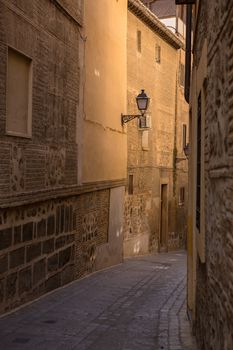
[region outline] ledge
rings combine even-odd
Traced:
[[[68,186],[64,186],[60,188],[56,188],[47,190],[34,191],[30,192],[26,192],[15,195],[5,196],[0,197],[0,209],[17,207],[18,206],[27,205],[45,201],[53,199],[58,199],[70,197],[79,195],[90,192],[99,191],[101,190],[124,186],[126,185],[126,179],[120,179],[116,180],[111,180],[101,181],[90,183],[84,183],[81,185]]]
[[[82,20],[81,16],[83,15],[81,13],[80,16],[77,16],[71,13],[71,11],[64,6],[61,2],[60,0],[51,0],[60,10],[60,11],[64,13],[64,15],[65,15],[76,24],[81,27],[83,26]]]
[[[175,49],[179,49],[184,47],[184,46],[181,40],[174,34],[160,21],[158,17],[151,12],[146,6],[142,4],[140,0],[128,0],[128,9],[141,20],[151,29],[156,33],[169,44],[175,48]]]

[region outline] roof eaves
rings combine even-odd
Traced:
[[[140,0],[128,0],[128,9],[147,25],[163,39],[172,46],[176,49],[178,49],[183,48],[183,44],[181,40],[174,34],[160,21],[158,17],[151,12]]]

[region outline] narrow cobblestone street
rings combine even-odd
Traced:
[[[195,344],[186,315],[186,253],[178,251],[173,253],[145,256],[128,259],[121,265],[99,272],[52,293],[29,305],[15,312],[0,319],[1,349],[36,349],[45,350],[49,349],[108,350],[196,350]]]

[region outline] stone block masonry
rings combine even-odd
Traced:
[[[108,242],[109,200],[110,190],[103,190],[85,194],[65,200],[58,200],[48,201],[35,205],[25,206],[18,209],[4,210],[0,211],[0,313],[5,312],[52,290],[70,282],[76,278],[83,276],[95,270],[96,248],[100,245]]]
[[[62,201],[45,202],[38,205],[20,207],[20,209],[2,210],[0,216],[1,225],[0,226],[0,282],[0,296],[0,312],[7,311],[18,306],[24,302],[35,298],[74,279],[74,260],[75,242],[74,237],[75,225],[74,204],[73,200]]]

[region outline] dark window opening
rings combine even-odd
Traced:
[[[128,194],[131,195],[133,194],[133,175],[129,175],[128,190]]]
[[[197,126],[197,152],[196,171],[196,226],[199,231],[200,231],[201,211],[201,92],[198,97]]]
[[[179,84],[183,87],[184,87],[185,79],[185,69],[184,64],[180,63],[179,76]]]
[[[137,33],[137,48],[138,52],[141,52],[141,31],[138,30]]]
[[[183,205],[185,200],[185,188],[183,187],[181,187],[179,193],[179,205]]]
[[[183,132],[182,137],[182,148],[184,149],[187,143],[187,125],[185,124],[183,124],[183,127],[182,134]]]
[[[155,59],[157,63],[161,63],[161,47],[160,46],[156,44],[155,49]]]

